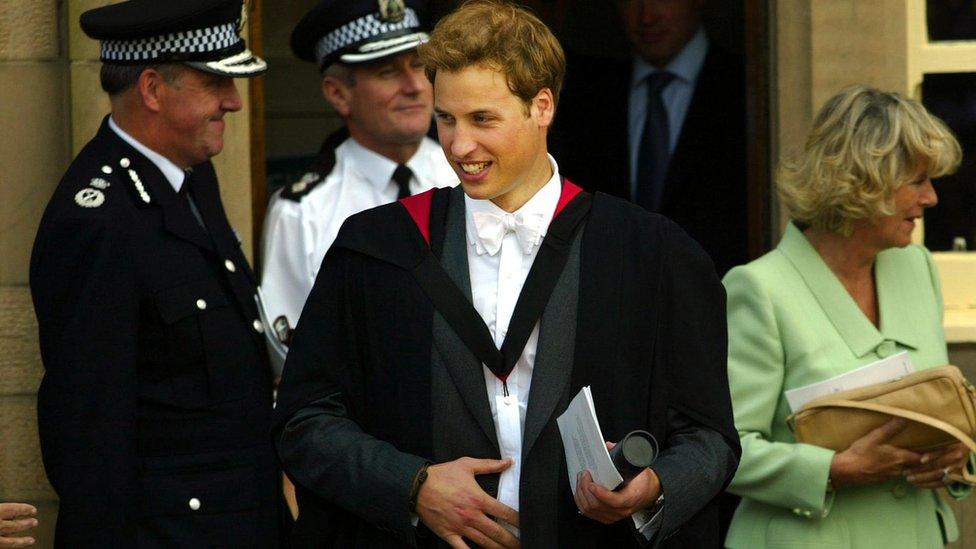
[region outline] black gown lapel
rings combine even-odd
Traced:
[[[555,285],[540,322],[539,338],[524,426],[522,448],[523,463],[529,455],[543,430],[556,410],[562,410],[572,395],[569,390],[576,337],[580,274],[580,243],[587,228],[583,227],[575,236],[564,268]]]
[[[431,244],[436,245],[439,234],[443,235],[443,248],[439,264],[430,264],[434,254],[429,253],[420,267],[436,277],[425,281],[436,281],[437,287],[444,289],[453,300],[459,300],[464,306],[463,310],[473,314],[487,334],[487,329],[472,304],[465,234],[463,193],[459,187],[451,191],[449,203],[444,205],[443,214],[432,208],[432,222],[436,222],[435,216],[443,216],[446,230],[442,232],[437,230],[432,223]],[[441,356],[445,358],[446,368],[463,401],[488,439],[497,448],[497,437],[488,400],[481,363],[461,338],[452,322],[445,318],[435,298],[433,342]],[[415,274],[422,276],[416,269]],[[492,342],[492,351],[496,351]]]

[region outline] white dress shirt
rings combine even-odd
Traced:
[[[661,92],[662,101],[667,112],[669,128],[669,152],[673,154],[679,138],[709,46],[709,42],[703,29],[699,29],[693,37],[664,69],[676,76]],[[639,56],[635,56],[632,68],[631,85],[629,99],[628,136],[629,142],[631,185],[631,196],[635,196],[638,155],[641,137],[648,111],[648,76],[661,70],[651,65]]]
[[[291,326],[295,326],[313,284],[321,263],[346,218],[361,211],[392,202],[397,199],[398,187],[391,177],[398,164],[386,157],[364,147],[350,137],[335,149],[336,162],[332,171],[298,201],[280,198],[280,191],[272,197],[264,227],[261,286],[269,319],[273,320],[284,314]],[[416,153],[406,164],[413,172],[410,188],[413,195],[431,188],[457,185],[458,180],[437,143],[425,137]]]
[[[475,308],[484,320],[499,348],[507,334],[513,311],[525,280],[539,250],[541,239],[545,235],[561,194],[561,181],[556,163],[550,155],[553,174],[547,183],[517,211],[509,214],[488,200],[475,200],[465,196],[467,251],[473,303]],[[487,393],[502,459],[513,459],[513,465],[501,473],[497,499],[514,510],[519,510],[519,487],[523,429],[538,341],[539,327],[537,322],[507,382],[510,396],[504,396],[503,384],[488,368],[483,366]],[[503,216],[519,216],[536,225],[540,239],[533,243],[520,242],[514,231],[507,232],[496,254],[490,254],[477,235],[475,224],[475,213],[485,212]]]
[[[465,195],[467,251],[473,305],[487,325],[497,347],[502,348],[517,300],[552,219],[562,191],[561,179],[555,159],[548,157],[554,173],[546,184],[517,211],[508,214],[489,200],[475,200]],[[537,321],[523,350],[507,380],[509,395],[505,396],[503,382],[483,365],[487,395],[497,436],[501,459],[511,459],[514,464],[500,474],[497,499],[518,512],[523,432],[539,336],[539,325]],[[516,218],[534,228],[538,237],[527,242],[521,240],[514,230],[506,231],[499,249],[494,241],[483,242],[478,235],[476,219],[483,212],[509,218],[510,223]],[[653,514],[641,510],[632,517],[635,527],[649,539],[656,533],[660,520],[660,512]],[[517,535],[518,528],[502,523],[507,528]]]
[[[123,130],[116,124],[111,116],[109,116],[108,125],[118,136],[150,160],[161,172],[177,193],[180,191],[186,175],[185,171],[167,158],[152,150],[147,147]]]

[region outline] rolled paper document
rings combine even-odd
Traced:
[[[648,431],[636,430],[629,433],[618,442],[610,452],[611,459],[625,483],[642,472],[646,468],[650,466],[658,454],[658,445],[656,440]]]

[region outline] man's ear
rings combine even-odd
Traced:
[[[337,112],[342,118],[347,118],[351,110],[350,104],[352,91],[347,83],[333,76],[324,76],[321,82],[321,88],[322,94],[325,99]]]
[[[542,88],[532,100],[531,113],[536,119],[540,127],[548,127],[552,124],[555,112],[555,103],[552,91],[548,88]]]
[[[145,107],[152,112],[157,113],[161,110],[166,83],[163,76],[157,69],[151,67],[142,71],[136,83],[139,98]]]

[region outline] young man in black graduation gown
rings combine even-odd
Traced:
[[[461,180],[460,187],[429,192],[350,217],[324,261],[294,339],[279,392],[274,435],[281,461],[296,485],[301,509],[293,541],[298,546],[384,547],[433,546],[619,547],[662,544],[724,486],[735,471],[740,448],[732,423],[726,375],[726,334],[723,290],[705,253],[672,222],[605,194],[589,195],[559,176],[557,162],[546,153],[546,133],[553,119],[564,70],[563,52],[549,30],[529,12],[500,2],[473,2],[443,19],[419,51],[435,89],[435,111],[442,148]],[[635,428],[651,431],[663,448],[654,464],[614,493],[598,487],[585,472],[572,493],[556,420],[582,386],[590,385],[604,437],[614,442]]]

